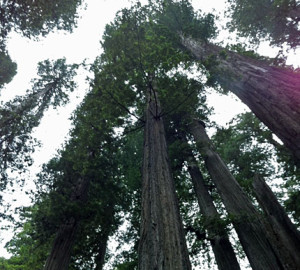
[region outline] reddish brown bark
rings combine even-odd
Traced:
[[[205,43],[189,38],[182,37],[182,45],[190,51],[196,59],[201,61],[205,60],[214,55],[218,65],[213,68],[218,81],[223,88],[232,92],[244,103],[248,106],[255,115],[273,132],[282,140],[286,147],[290,149],[297,161],[300,162],[300,74],[287,69],[271,66],[262,61],[259,61],[224,49],[224,48],[209,43]]]
[[[146,120],[145,124],[144,141],[143,173],[142,186],[142,205],[141,230],[139,246],[139,261],[138,270],[186,270],[191,269],[185,239],[182,223],[179,212],[179,208],[172,176],[169,164],[163,121],[160,115],[161,111],[156,93],[151,87],[145,115]]]
[[[243,191],[240,186],[232,175],[227,167],[218,154],[214,151],[213,146],[205,131],[204,124],[194,119],[190,125],[190,130],[197,144],[198,149],[205,161],[206,166],[215,185],[222,199],[227,211],[232,217],[232,222],[245,252],[247,256],[251,266],[254,270],[277,269],[284,269],[273,250],[272,246],[266,236],[266,230],[263,224],[260,220],[260,217],[249,199]]]

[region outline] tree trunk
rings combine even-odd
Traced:
[[[178,202],[175,191],[174,181],[172,177],[168,158],[166,142],[162,117],[160,116],[161,111],[157,95],[154,89],[150,86],[148,97],[148,102],[145,114],[144,150],[142,178],[142,202],[141,225],[141,230],[139,246],[139,257],[138,270],[187,270],[191,269],[182,223],[179,212]]]
[[[95,259],[95,263],[96,265],[95,270],[102,270],[105,262],[105,258],[107,247],[108,240],[109,236],[109,232],[107,229],[102,236],[101,240],[98,244],[98,253]]]
[[[213,203],[212,199],[205,186],[203,177],[194,157],[191,154],[188,164],[188,170],[191,176],[194,188],[198,201],[201,212],[205,220],[205,227],[207,231],[208,235],[215,257],[219,270],[240,270],[240,267],[231,244],[228,237],[227,233],[222,225],[220,217]]]
[[[227,211],[232,217],[232,222],[245,252],[247,256],[251,266],[254,270],[277,269],[283,269],[281,264],[275,254],[266,236],[266,231],[263,226],[263,223],[259,220],[259,215],[250,201],[217,153],[213,149],[213,147],[205,131],[204,124],[194,119],[190,126],[190,130],[197,144],[197,146],[201,154],[205,161],[206,166],[211,176],[212,180],[215,184],[220,194]]]
[[[95,266],[96,264],[95,270],[102,270],[104,266],[105,262],[105,258],[109,236],[113,231],[112,228],[114,228],[115,205],[115,201],[113,200],[108,203],[106,208],[104,208],[105,215],[103,219],[101,221],[101,228],[100,237],[95,239],[95,241],[91,244],[96,243],[94,244],[97,254],[95,258]]]
[[[52,245],[52,249],[50,254],[46,262],[44,270],[63,270],[67,269],[70,261],[71,253],[71,249],[72,249],[78,227],[78,224],[74,218],[69,218],[65,223],[61,225],[56,236]]]
[[[270,224],[273,232],[273,239],[276,241],[275,244],[285,264],[286,269],[300,269],[300,232],[296,228],[289,218],[281,205],[280,205],[272,191],[262,178],[260,176],[256,175],[253,182],[253,186],[257,199],[265,214],[267,222]]]
[[[273,132],[282,140],[286,147],[290,149],[298,163],[300,162],[300,74],[287,69],[271,66],[262,61],[256,60],[227,50],[222,47],[188,38],[181,36],[181,42],[183,46],[191,52],[196,59],[201,61],[207,60],[212,56],[216,57],[218,65],[213,68],[218,81],[223,88],[232,92],[245,103],[258,118]]]
[[[75,239],[78,228],[79,222],[76,217],[70,217],[60,226],[53,243],[51,252],[47,259],[44,270],[66,270],[69,264],[71,256],[71,252]],[[79,203],[84,203],[87,198],[87,193],[89,184],[89,180],[87,178],[83,178],[78,181],[76,188],[73,192],[70,199],[71,201]]]

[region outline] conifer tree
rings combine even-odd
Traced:
[[[197,146],[204,160],[213,182],[214,182],[229,214],[232,215],[232,222],[239,237],[240,241],[253,269],[264,269],[268,268],[277,269],[282,269],[282,265],[279,258],[276,256],[270,243],[266,236],[266,231],[258,213],[253,205],[241,188],[217,153],[213,150],[213,146],[205,132],[204,123],[203,124],[194,119],[189,128],[197,144]]]

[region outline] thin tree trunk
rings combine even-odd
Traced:
[[[283,141],[286,147],[290,149],[294,156],[297,162],[300,162],[300,74],[287,69],[271,66],[262,61],[259,61],[227,50],[221,47],[209,43],[205,43],[189,38],[181,36],[181,42],[183,46],[191,52],[196,59],[201,61],[206,60],[212,56],[216,57],[216,62],[219,64],[213,68],[218,81],[223,88],[232,92],[241,99],[262,122]]]
[[[71,256],[71,252],[75,239],[78,228],[79,222],[75,217],[70,217],[60,226],[53,243],[50,255],[48,257],[45,265],[44,270],[63,270],[67,269],[70,261]],[[78,182],[76,188],[73,192],[70,199],[74,202],[82,203],[86,201],[87,197],[89,182],[88,178],[81,178]]]
[[[95,270],[102,270],[104,266],[105,262],[105,257],[107,249],[107,245],[109,236],[109,232],[108,230],[103,233],[101,240],[98,244],[98,253],[95,259],[95,263],[96,265]]]
[[[272,229],[276,247],[278,248],[278,252],[284,260],[287,269],[300,269],[300,232],[296,228],[287,215],[282,206],[278,202],[276,197],[270,188],[260,176],[256,175],[253,182],[253,186],[256,197],[265,214],[266,218]]]
[[[95,258],[95,263],[96,265],[95,270],[102,270],[104,266],[105,262],[105,258],[109,236],[112,232],[112,228],[114,228],[113,223],[114,225],[115,207],[115,201],[112,202],[110,201],[107,206],[104,210],[105,214],[105,219],[101,222],[101,226],[100,239],[98,240],[96,239],[95,247],[97,250],[97,255]]]
[[[175,191],[174,181],[172,177],[168,158],[166,142],[163,121],[160,115],[161,111],[157,95],[154,89],[150,86],[148,97],[148,102],[145,114],[144,153],[143,161],[142,202],[141,225],[141,230],[139,246],[139,257],[138,270],[187,270],[191,269],[182,223],[179,212],[178,202]]]
[[[188,170],[191,176],[194,188],[198,201],[201,212],[205,220],[205,227],[207,231],[208,235],[215,257],[219,270],[240,270],[240,267],[231,244],[228,237],[227,233],[222,225],[220,217],[213,203],[213,201],[206,187],[205,186],[203,177],[195,159],[191,154],[188,164]]]
[[[190,130],[197,144],[197,146],[201,154],[205,161],[206,166],[211,176],[212,180],[215,184],[226,208],[228,213],[232,216],[232,222],[245,252],[247,256],[251,266],[254,270],[277,269],[283,269],[268,240],[266,237],[266,231],[263,226],[263,223],[259,220],[259,215],[250,201],[217,153],[213,149],[213,147],[205,131],[204,123],[200,123],[200,121],[194,120],[190,125]]]

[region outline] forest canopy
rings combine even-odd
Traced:
[[[31,206],[19,208],[13,237],[5,246],[12,255],[9,259],[1,258],[0,265],[5,269],[43,269],[47,270],[72,269],[106,269],[131,270],[244,269],[245,265],[255,269],[298,269],[300,265],[299,167],[300,159],[300,74],[295,70],[246,50],[243,44],[233,44],[223,47],[215,41],[218,35],[216,15],[195,10],[189,0],[150,1],[144,5],[134,0],[131,7],[121,9],[112,21],[106,25],[101,41],[101,53],[90,66],[89,90],[71,117],[72,125],[68,139],[54,157],[45,163],[36,177]],[[53,61],[47,60],[38,64],[38,78],[32,81],[32,90],[0,106],[1,191],[5,192],[9,184],[15,186],[17,180],[11,177],[11,172],[24,173],[31,164],[31,154],[38,146],[32,135],[33,129],[39,125],[49,107],[58,108],[69,101],[69,93],[74,91],[77,85],[74,79],[81,64],[68,64],[64,58]],[[230,1],[231,12],[228,23],[242,35],[255,37],[257,43],[266,38],[274,45],[287,44],[296,49],[299,29],[296,3],[289,1],[276,1],[263,16],[257,12],[260,7],[258,3],[247,4],[242,1]],[[4,1],[2,9],[7,22],[2,25],[2,36],[13,29],[28,37],[47,34],[54,29],[71,30],[76,25],[77,11],[81,1],[15,3],[15,7]],[[239,114],[225,126],[219,126],[211,120],[213,106],[207,101],[211,91],[224,95],[231,91],[250,111]],[[285,40],[265,23],[277,13],[281,15],[278,25],[286,30]],[[259,26],[247,21],[251,14],[259,16],[255,20]],[[29,10],[23,23],[22,12],[16,12]],[[2,212],[1,219],[9,219],[8,213]],[[7,84],[12,76],[5,74]],[[275,194],[273,184],[279,185]],[[118,245],[114,252],[111,245]]]

